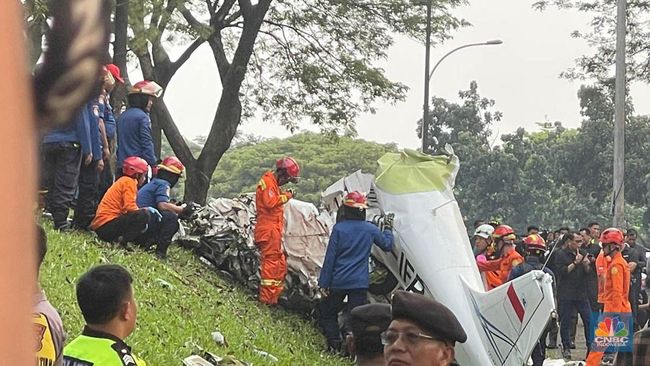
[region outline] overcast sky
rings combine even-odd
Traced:
[[[586,29],[589,18],[582,14],[566,11],[548,10],[544,12],[534,11],[527,0],[472,0],[470,5],[457,10],[456,14],[474,25],[457,32],[452,40],[432,50],[432,66],[443,54],[460,45],[496,39],[504,40],[502,45],[468,48],[452,55],[441,64],[432,79],[431,94],[457,102],[459,90],[468,88],[471,81],[476,79],[481,95],[496,100],[496,109],[503,112],[505,118],[494,127],[495,133],[509,133],[521,126],[529,130],[537,129],[535,122],[560,121],[567,127],[578,127],[580,120],[577,91],[581,83],[558,78],[559,74],[574,64],[574,59],[590,51],[585,42],[570,37],[571,30]],[[415,122],[422,116],[424,60],[424,46],[406,38],[398,38],[382,65],[390,78],[410,86],[406,101],[393,105],[379,103],[376,115],[362,115],[357,122],[359,137],[379,142],[394,142],[403,147],[418,147],[419,143],[415,131]],[[171,83],[165,99],[182,132],[188,137],[207,135],[216,107],[215,101],[220,92],[216,69],[207,45],[202,47],[178,73]],[[286,136],[291,135],[282,126],[247,121],[239,128],[243,133],[267,136]],[[632,93],[637,113],[650,114],[650,104],[647,97],[650,88],[644,85],[632,85]]]

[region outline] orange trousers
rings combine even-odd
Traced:
[[[605,352],[597,352],[592,350],[590,351],[586,360],[586,366],[600,366],[604,353]],[[605,303],[603,312],[620,313],[631,312],[630,307],[621,306],[617,306],[612,304]]]
[[[269,240],[256,243],[260,251],[261,256],[260,267],[260,276],[261,278],[259,290],[259,300],[263,303],[271,305],[277,304],[284,287],[284,281],[287,271],[286,257],[282,249],[281,240],[281,234],[275,233],[270,236]]]

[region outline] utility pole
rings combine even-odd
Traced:
[[[425,55],[425,66],[424,89],[424,103],[423,108],[422,131],[422,153],[427,154],[427,139],[429,112],[429,81],[430,59],[431,37],[432,8],[431,0],[426,0],[427,12],[426,38],[425,42],[426,46]]]
[[[614,151],[613,166],[613,225],[616,227],[625,227],[624,206],[624,153],[625,110],[626,96],[626,65],[625,54],[626,44],[625,40],[626,36],[626,0],[618,0],[617,13],[616,44],[616,72],[615,95]]]

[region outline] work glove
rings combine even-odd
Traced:
[[[162,216],[160,212],[156,209],[152,207],[146,207],[145,210],[147,210],[152,216],[153,217],[157,219],[155,220],[159,222],[162,220]]]
[[[186,220],[190,219],[194,213],[195,209],[195,205],[193,202],[189,202],[183,207],[183,211],[180,213],[179,217]]]
[[[383,221],[384,225],[384,229],[391,230],[392,232],[394,221],[394,213],[389,213],[384,216],[384,220]]]

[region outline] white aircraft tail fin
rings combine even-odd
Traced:
[[[551,276],[541,271],[532,271],[514,280],[506,283],[488,292],[477,292],[463,281],[470,303],[473,308],[473,317],[482,340],[490,358],[494,365],[521,365],[526,363],[530,354],[545,328],[554,307]]]

